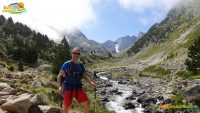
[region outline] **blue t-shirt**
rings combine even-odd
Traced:
[[[81,63],[75,63],[71,62],[71,65],[70,62],[71,61],[68,61],[66,62],[62,65],[60,70],[62,70],[66,73],[69,63],[70,65],[70,70],[71,68],[74,69],[75,69],[75,66],[78,70],[78,72],[84,74],[85,72],[85,68],[83,64]],[[75,70],[73,70],[73,71],[74,71]]]

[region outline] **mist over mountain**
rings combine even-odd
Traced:
[[[65,30],[59,34],[61,34],[61,37],[66,37],[70,45],[74,47],[78,47],[82,48],[87,51],[92,51],[105,52],[109,52],[109,50],[99,43],[93,40],[89,40],[81,31],[77,29],[72,29],[74,30]]]

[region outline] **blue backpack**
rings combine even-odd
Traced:
[[[84,77],[83,76],[85,70],[83,69],[85,69],[83,65],[83,64],[80,63],[76,64],[75,65],[72,61],[68,61],[70,62],[67,62],[67,67],[65,73],[65,77],[63,79],[62,86],[63,90],[70,90],[71,92],[70,98],[72,98],[72,91],[75,90],[76,90],[76,98],[77,96],[77,90],[82,89],[82,80],[80,80]]]
[[[67,63],[67,68],[65,72],[65,76],[63,81],[62,84],[64,90],[77,90],[82,88],[82,82],[81,80],[83,76],[84,69],[83,64],[79,63],[78,64],[74,64],[74,63],[70,61],[68,62]]]

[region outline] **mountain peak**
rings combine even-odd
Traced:
[[[143,32],[139,32],[138,36],[132,35],[133,36],[127,35],[119,38],[115,41],[108,40],[102,44],[105,46],[105,47],[115,49],[115,50],[117,53],[121,51],[123,51],[127,49],[133,45],[134,45],[134,44],[136,41],[137,40],[143,36],[144,34]]]

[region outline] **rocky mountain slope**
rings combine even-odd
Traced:
[[[59,34],[61,34],[61,37],[64,37],[64,35],[67,39],[70,45],[74,47],[80,47],[84,49],[86,51],[90,51],[105,52],[113,52],[112,50],[107,48],[101,44],[93,40],[89,40],[81,31],[77,29],[72,29],[74,30],[66,30]]]
[[[116,50],[114,51],[117,52],[117,53],[125,50],[129,48],[134,45],[135,42],[139,39],[145,35],[143,34],[145,33],[141,32],[137,35],[139,36],[133,36],[135,35],[131,36],[129,35],[119,38],[115,41],[113,41],[109,40],[103,43],[104,46],[112,50]]]
[[[198,0],[187,0],[185,1],[180,3],[175,6],[171,9],[167,15],[167,16],[161,23],[157,23],[150,28],[148,32],[131,47],[131,48],[127,51],[133,55],[133,59],[141,60],[146,61],[152,64],[157,64],[155,63],[161,62],[165,60],[170,60],[178,58],[179,59],[183,59],[183,62],[187,55],[187,49],[194,41],[200,34],[199,32],[200,30],[200,1]]]

